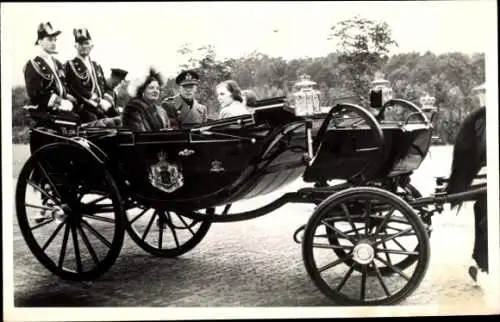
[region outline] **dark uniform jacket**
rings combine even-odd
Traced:
[[[165,99],[162,104],[172,122],[174,127],[180,127],[186,124],[198,124],[202,123],[207,122],[208,112],[206,106],[199,104],[194,98],[191,107],[180,95],[176,95]]]
[[[68,86],[68,91],[78,100],[78,104],[80,108],[78,112],[82,118],[89,121],[106,117],[113,117],[119,115],[114,105],[113,93],[113,89],[108,86],[101,66],[96,62],[91,60],[92,70],[88,68],[81,57],[76,57],[71,60],[67,61],[65,65],[65,69]],[[112,104],[111,108],[105,112],[99,105],[99,101],[103,99]]]
[[[35,58],[29,60],[24,67],[24,75],[27,94],[31,105],[36,105],[38,111],[47,111],[52,109],[47,106],[53,95],[65,100],[67,94],[65,74],[63,66],[57,59],[53,58],[55,65],[55,71],[49,66],[45,59],[40,56],[36,56]]]
[[[122,120],[123,127],[127,128],[135,132],[155,132],[164,129],[171,128],[171,122],[165,110],[160,106],[152,105],[140,98],[134,97],[129,100],[123,111]]]

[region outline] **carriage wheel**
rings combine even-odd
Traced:
[[[405,256],[401,254],[396,254],[386,253],[385,257],[389,263],[398,269],[403,270],[412,265],[418,258],[414,256]],[[327,238],[331,245],[339,246],[348,241],[342,236],[337,235],[334,230],[326,226]],[[414,252],[418,252],[421,244],[415,240],[411,239],[405,241],[408,245],[404,245],[401,241],[394,240],[393,244],[402,251],[408,251],[408,248],[413,249]],[[414,198],[422,197],[420,193],[415,187],[409,184],[404,187],[405,193]],[[382,266],[379,269],[380,273],[384,276],[395,274],[394,270],[390,267]],[[349,236],[353,236],[366,228],[362,224],[356,228],[356,232],[353,228],[343,233]],[[346,256],[347,254],[346,250],[339,248],[334,248],[333,250],[339,258]],[[335,228],[335,223],[341,226],[350,223],[344,219],[333,222],[332,224]],[[352,215],[346,207],[341,207],[340,211],[345,212],[345,215]],[[370,274],[376,274],[376,271],[372,268],[368,268],[367,273]],[[355,262],[351,259],[345,262],[346,265],[351,266]],[[382,243],[381,248],[388,249],[387,243]],[[383,228],[383,233],[389,233],[387,227]],[[371,231],[375,230],[376,226],[370,226]],[[383,215],[384,211],[380,211],[377,215]],[[428,229],[427,233],[430,237],[430,232]],[[354,269],[361,268],[356,265]]]
[[[46,146],[31,156],[24,166],[19,176],[16,191],[16,210],[19,227],[29,248],[38,260],[49,270],[63,279],[79,281],[96,279],[109,270],[119,255],[124,240],[125,224],[121,199],[116,185],[109,172],[86,151],[66,143]]]
[[[320,205],[309,220],[305,230],[302,245],[303,258],[308,273],[318,288],[327,296],[342,305],[389,305],[402,301],[416,289],[422,280],[427,269],[430,251],[426,231],[420,219],[409,205],[396,195],[382,189],[371,187],[357,187],[344,190],[331,196]],[[387,254],[395,254],[415,258],[413,264],[406,268],[400,269],[388,260]],[[411,239],[419,245],[417,250],[401,250],[398,245],[402,239]],[[338,245],[328,244],[327,228],[331,229],[339,240],[342,238],[348,242]],[[382,267],[395,273],[387,276],[381,273]],[[346,222],[347,216],[347,223],[342,227],[334,227],[337,221]],[[330,250],[343,249],[340,255]],[[356,209],[356,211],[339,211],[343,209]]]
[[[128,222],[127,229],[130,236],[138,246],[147,252],[155,256],[173,258],[181,255],[191,250],[200,243],[209,230],[211,223],[209,220],[199,220],[191,219],[189,215],[181,212],[170,211],[162,208],[154,208],[140,207],[127,211],[127,218]]]

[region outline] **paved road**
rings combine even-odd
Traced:
[[[307,205],[289,204],[265,216],[244,222],[214,224],[203,241],[192,251],[176,259],[155,258],[137,247],[127,236],[120,256],[111,270],[98,281],[91,283],[79,283],[63,281],[54,276],[38,263],[29,251],[14,219],[14,298],[16,306],[31,307],[59,306],[94,307],[223,307],[313,307],[333,305],[314,285],[308,276],[303,263],[300,246],[293,241],[292,235],[296,228],[306,222],[312,212],[312,206]],[[426,305],[451,306],[465,312],[481,310],[486,302],[483,292],[472,285],[466,272],[473,242],[473,221],[471,206],[467,205],[458,216],[447,211],[434,217],[434,230],[431,240],[431,258],[425,278],[419,288],[400,305],[403,306]],[[449,149],[434,149],[416,174],[414,184],[427,196],[435,186],[431,179],[434,174],[443,174],[449,165]],[[262,199],[238,205],[244,208],[266,200]],[[298,182],[286,190],[292,191],[302,183]],[[272,200],[279,192],[265,198]]]

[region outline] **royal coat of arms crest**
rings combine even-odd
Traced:
[[[149,175],[149,179],[152,186],[158,189],[168,193],[172,193],[180,188],[184,185],[184,179],[182,174],[177,165],[168,162],[166,152],[165,154],[163,151],[158,154],[159,161],[155,164],[150,167]]]

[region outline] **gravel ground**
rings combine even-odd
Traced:
[[[80,283],[62,281],[44,268],[29,251],[19,231],[17,221],[13,218],[14,240],[13,298],[16,307],[211,307],[239,308],[244,307],[296,307],[329,307],[336,306],[316,288],[305,269],[301,253],[301,247],[293,241],[292,236],[295,229],[306,222],[313,210],[311,205],[289,204],[265,216],[244,222],[213,224],[203,241],[191,251],[176,259],[156,258],[144,252],[127,236],[119,258],[109,272],[96,282]],[[448,211],[434,216],[430,260],[427,272],[421,285],[404,301],[398,305],[399,313],[404,315],[411,311],[419,315],[450,314],[476,314],[489,312],[484,291],[473,285],[467,273],[473,242],[473,220],[472,205],[466,204],[458,216]],[[430,154],[411,181],[425,196],[433,192],[435,184],[433,177],[439,175],[447,175],[450,163],[451,147],[433,147]],[[242,209],[255,208],[256,204],[272,200],[283,192],[276,192],[271,195],[238,204]],[[14,175],[18,172],[27,154],[25,147],[16,146],[15,150]],[[300,180],[285,190],[293,191],[302,185]],[[290,316],[292,311],[284,311],[278,317]],[[316,316],[321,310],[312,310],[309,314]],[[422,311],[421,306],[426,306],[428,311]],[[331,311],[332,316],[343,316],[338,314]],[[188,309],[187,314],[196,312]]]

